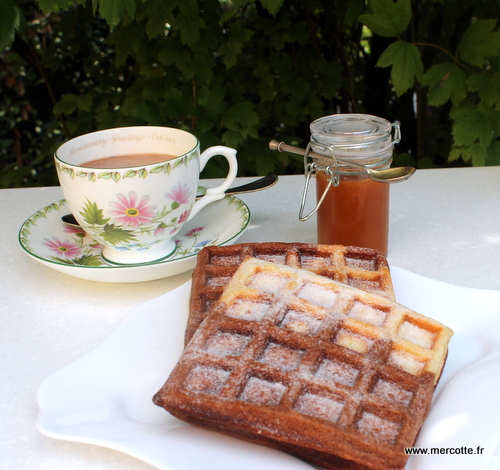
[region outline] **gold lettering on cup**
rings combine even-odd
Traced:
[[[103,147],[106,145],[107,141],[106,139],[97,139],[99,140],[92,141],[81,145],[77,147],[72,147],[69,153],[71,155],[88,149],[94,147],[99,146]]]
[[[113,143],[114,144],[118,142],[124,142],[133,141],[137,143],[139,143],[146,138],[144,134],[129,134],[124,136],[114,135],[111,139]]]
[[[174,143],[176,142],[175,138],[172,137],[168,135],[163,135],[155,133],[151,135],[152,140],[170,143]]]

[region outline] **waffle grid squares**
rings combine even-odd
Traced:
[[[301,243],[252,243],[218,247],[212,246],[203,248],[198,255],[198,261],[192,276],[193,282],[190,304],[190,313],[185,338],[186,345],[198,327],[218,300],[223,290],[242,261],[247,257],[253,257],[261,260],[308,270],[348,285],[386,296],[391,300],[395,299],[389,268],[385,259],[379,251],[370,249],[335,245],[321,245]]]
[[[362,462],[374,468],[402,468],[406,460],[402,448],[412,446],[429,408],[433,390],[445,358],[435,351],[450,335],[445,327],[386,299],[345,286],[314,274],[253,259],[245,261],[224,291],[217,305],[198,330],[166,384],[155,397],[155,402],[186,421],[210,427],[290,452],[323,465],[340,458]],[[262,281],[279,275],[280,281],[272,286]],[[295,431],[282,437],[283,428]],[[422,366],[415,369],[411,358]]]
[[[334,281],[305,273],[300,280],[293,276],[293,271],[280,277],[279,289],[274,288],[274,295],[269,294],[270,285],[254,281],[262,276],[267,278],[278,277],[277,270],[284,271],[269,263],[263,264],[255,259],[252,274],[243,273],[240,280],[236,274],[231,288],[226,290],[220,299],[229,306],[226,315],[249,319],[248,314],[241,313],[240,304],[252,310],[252,315],[258,314],[258,320],[274,323],[283,328],[336,342],[339,329],[346,335],[350,329],[350,335],[367,345],[382,339],[391,341],[393,350],[387,358],[395,365],[417,375],[425,371],[433,372],[438,379],[444,359],[442,345],[448,342],[451,332],[442,325],[398,304],[355,289],[347,288]],[[253,298],[258,298],[259,308],[255,308]],[[349,341],[343,341],[342,346],[349,347]],[[255,287],[263,284],[262,291]],[[358,350],[359,346],[354,345],[351,349]]]
[[[279,327],[269,333],[256,332],[250,337],[244,349],[221,357],[208,350],[196,352],[196,358],[191,360],[195,364],[184,377],[178,378],[181,387],[175,392],[176,396],[189,395],[189,408],[196,408],[204,401],[205,411],[215,408],[220,399],[228,417],[247,407],[258,405],[273,409],[257,424],[262,426],[284,413],[288,412],[300,417],[305,435],[311,424],[329,436],[328,428],[333,426],[347,436],[354,447],[361,449],[368,448],[370,443],[385,450],[385,460],[400,462],[402,457],[398,446],[411,446],[415,437],[407,412],[410,405],[421,410],[421,415],[426,414],[429,405],[428,396],[432,392],[434,375],[428,373],[419,378],[400,372],[395,379],[394,367],[380,362],[375,366],[359,355],[334,344],[313,353],[301,341],[295,342],[296,333],[282,335],[277,331]],[[293,366],[282,367],[279,360],[269,361],[263,360],[269,352],[269,345],[294,353]],[[245,336],[247,332],[238,330],[235,319],[226,316],[223,330],[238,336]],[[212,326],[215,331],[220,331],[220,321],[212,324],[207,320],[202,329]],[[205,372],[205,380],[199,369]],[[412,419],[419,419],[418,413]]]

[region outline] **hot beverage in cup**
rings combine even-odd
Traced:
[[[130,154],[132,155],[114,156],[100,158],[83,163],[81,166],[91,168],[103,168],[112,169],[132,167],[159,163],[176,158],[176,155],[152,154]]]
[[[235,179],[237,171],[236,150],[222,146],[211,147],[200,154],[200,144],[196,137],[188,132],[172,128],[144,126],[110,129],[80,136],[65,143],[56,151],[55,160],[58,177],[70,210],[84,230],[103,246],[102,256],[110,262],[120,264],[132,264],[153,262],[173,255],[176,247],[173,238],[183,225],[198,213],[205,205],[223,198],[225,192]],[[228,160],[229,170],[226,179],[217,187],[208,189],[204,197],[196,201],[199,174],[209,159],[216,155],[222,155]]]

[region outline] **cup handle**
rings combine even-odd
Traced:
[[[201,172],[210,158],[217,155],[221,155],[225,157],[229,164],[229,170],[225,180],[218,186],[207,189],[205,195],[194,203],[189,216],[188,221],[192,218],[204,207],[209,204],[225,197],[225,191],[229,188],[236,178],[238,167],[236,156],[237,150],[223,146],[213,146],[205,150],[200,156],[200,172]]]

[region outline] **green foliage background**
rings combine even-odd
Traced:
[[[395,156],[396,164],[413,164],[420,168],[500,164],[500,34],[497,23],[500,4],[498,0],[295,0],[4,0],[0,1],[0,187],[57,184],[52,159],[53,150],[65,139],[98,129],[130,125],[156,125],[180,127],[196,134],[204,147],[221,143],[238,149],[240,175],[303,173],[301,157],[269,151],[268,142],[274,138],[294,145],[305,146],[309,137],[309,124],[318,117],[336,113],[360,112],[377,115],[401,123],[403,138]],[[220,176],[226,172],[223,161],[217,161],[204,172],[205,177]]]

